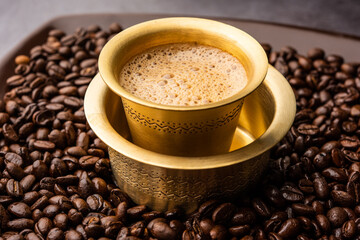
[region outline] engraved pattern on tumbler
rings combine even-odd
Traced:
[[[208,120],[204,122],[192,122],[188,123],[184,122],[167,122],[156,119],[153,117],[147,116],[138,112],[133,108],[126,103],[123,103],[124,109],[131,118],[136,121],[143,125],[153,129],[165,132],[177,134],[193,134],[207,132],[210,130],[222,127],[230,122],[235,119],[238,119],[243,103],[242,100],[239,105],[238,105],[232,110],[221,117],[218,117],[215,119]]]

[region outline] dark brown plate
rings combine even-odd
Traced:
[[[260,42],[271,44],[275,50],[285,46],[293,46],[302,54],[306,53],[309,48],[316,47],[322,47],[328,54],[332,53],[341,55],[349,62],[360,61],[360,38],[352,37],[334,33],[325,32],[308,29],[289,26],[270,23],[244,20],[221,19],[217,18],[215,19],[229,24],[239,28],[247,32],[254,37]],[[91,24],[97,24],[106,29],[112,22],[118,22],[125,28],[140,22],[157,18],[168,17],[170,15],[138,14],[84,14],[82,15],[74,15],[64,16],[52,19],[36,30],[21,42],[4,57],[0,63],[0,83],[5,83],[6,78],[12,75],[15,67],[14,58],[19,54],[28,54],[32,47],[45,41],[48,31],[53,28],[58,28],[68,33],[74,32],[77,27],[86,27]],[[1,85],[4,87],[0,87],[0,96],[4,95],[5,89],[4,84]]]

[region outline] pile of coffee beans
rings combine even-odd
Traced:
[[[210,200],[202,204],[193,215],[187,216],[179,209],[163,212],[153,211],[142,205],[136,205],[116,186],[111,178],[111,173],[106,145],[91,130],[84,116],[83,99],[87,86],[97,72],[97,58],[103,45],[122,28],[114,22],[106,32],[96,25],[78,29],[72,34],[66,34],[58,29],[51,30],[45,43],[32,48],[29,55],[16,56],[14,75],[6,79],[8,90],[0,103],[0,239],[45,239],[49,240],[114,239],[124,240],[149,239],[217,239],[268,240],[295,239],[299,240],[316,239],[360,239],[360,97],[360,64],[345,63],[343,57],[336,55],[326,55],[322,49],[316,48],[309,50],[306,55],[300,55],[294,48],[285,47],[278,51],[272,51],[270,45],[263,44],[271,63],[286,77],[294,90],[297,102],[297,112],[294,124],[286,136],[272,151],[269,169],[260,185],[261,190],[233,202],[223,202],[219,200]]]

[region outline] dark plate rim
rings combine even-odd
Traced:
[[[76,14],[60,15],[50,19],[45,22],[39,26],[33,31],[18,43],[10,50],[0,59],[1,64],[17,51],[22,45],[41,32],[44,28],[49,27],[55,22],[66,18],[73,17],[87,17],[107,15],[110,16],[124,16],[122,17],[131,16],[159,17],[161,18],[166,17],[177,17],[181,16],[186,17],[196,17],[205,18],[223,21],[234,21],[245,22],[283,27],[288,28],[306,31],[323,34],[327,35],[355,40],[360,41],[360,37],[358,36],[332,31],[313,28],[280,23],[269,21],[257,20],[237,18],[223,17],[211,17],[203,15],[186,15],[188,14],[181,15],[177,14],[149,13],[105,13],[84,13]]]

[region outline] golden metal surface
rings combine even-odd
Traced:
[[[110,161],[117,184],[122,189],[138,204],[145,204],[153,209],[162,211],[176,207],[181,207],[188,213],[194,211],[200,202],[208,198],[225,197],[231,198],[239,194],[258,180],[261,176],[268,162],[269,150],[282,139],[292,125],[296,110],[295,99],[292,89],[282,75],[270,65],[269,70],[263,84],[245,99],[232,146],[232,151],[221,155],[197,157],[183,157],[161,154],[144,149],[132,143],[130,137],[125,115],[120,98],[108,88],[99,75],[96,76],[89,86],[85,98],[85,114],[92,129],[109,147]]]
[[[226,24],[211,20],[196,18],[164,18],[141,23],[124,30],[111,39],[104,47],[99,58],[99,71],[104,81],[113,92],[122,97],[122,101],[133,142],[138,145],[149,150],[165,154],[181,156],[206,156],[228,152],[232,141],[243,103],[244,97],[251,93],[262,83],[267,71],[267,57],[261,45],[248,34],[236,28]],[[121,87],[118,79],[121,68],[130,58],[148,48],[164,44],[181,42],[195,42],[216,47],[232,54],[244,65],[248,78],[248,82],[244,89],[235,95],[221,101],[209,104],[197,106],[172,106],[153,103],[136,97]]]

